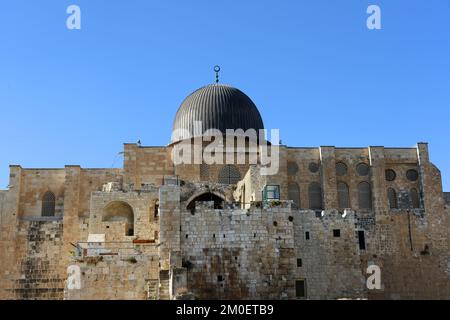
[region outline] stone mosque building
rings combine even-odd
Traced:
[[[0,192],[1,233],[0,256],[0,299],[11,299],[450,299],[450,196],[443,192],[440,171],[430,160],[427,143],[419,143],[413,148],[387,148],[380,146],[342,148],[333,146],[309,147],[279,146],[279,169],[276,175],[261,175],[261,163],[221,164],[174,164],[171,151],[181,143],[195,139],[192,123],[201,120],[203,132],[209,129],[264,129],[263,121],[256,106],[246,94],[233,87],[215,83],[198,89],[186,98],[176,114],[173,126],[191,134],[173,138],[167,146],[142,146],[138,143],[125,143],[123,168],[84,168],[70,164],[62,168],[25,168],[11,164],[9,188]],[[381,286],[374,288],[368,285],[368,266],[379,266]],[[237,148],[233,156],[240,152],[249,157],[253,150]]]

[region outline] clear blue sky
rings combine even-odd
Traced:
[[[377,145],[409,147],[422,140],[430,143],[431,159],[442,171],[445,190],[450,190],[450,0],[383,1],[379,0],[278,1],[256,0],[200,1],[48,0],[30,1],[2,1],[0,8],[0,188],[8,186],[9,164],[19,164],[25,167],[62,167],[66,164],[78,164],[84,167],[110,167],[124,142],[135,142],[141,138],[143,145],[166,145],[169,141],[174,114],[185,96],[197,88],[214,80],[212,68],[216,63],[222,65],[221,80],[240,88],[252,98],[260,109],[266,128],[280,128],[282,142],[292,146],[362,146]],[[378,4],[382,11],[382,31],[371,31],[366,28],[366,10],[369,4]],[[82,29],[74,32],[66,28],[66,7],[71,4],[79,5],[82,12]],[[122,165],[120,157],[114,165]]]

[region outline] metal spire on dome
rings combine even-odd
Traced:
[[[214,68],[215,74],[216,72],[216,83],[219,83],[219,73],[221,69],[219,65],[216,65]]]

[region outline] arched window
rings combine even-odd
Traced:
[[[44,216],[55,216],[55,196],[53,192],[49,191],[48,191],[43,195],[42,202],[41,215]]]
[[[349,189],[347,184],[343,182],[339,182],[338,185],[338,205],[340,209],[350,208],[350,204]]]
[[[218,177],[218,182],[224,184],[235,184],[241,180],[241,176],[239,171],[237,167],[233,165],[225,165],[221,170]]]
[[[396,191],[392,188],[388,188],[387,195],[390,209],[397,209],[398,207],[397,195]]]
[[[293,162],[288,162],[287,167],[287,171],[289,176],[294,176],[298,173],[299,169],[297,163]]]
[[[200,179],[203,181],[207,181],[209,178],[209,168],[207,164],[206,163],[202,163],[201,165],[200,163]]]
[[[293,201],[293,208],[300,208],[300,192],[298,184],[295,182],[290,182],[288,185],[288,199]]]
[[[121,201],[113,201],[106,206],[103,213],[102,220],[104,222],[125,222],[126,229],[124,234],[131,237],[134,233],[134,215],[132,207],[128,203]]]
[[[320,184],[316,182],[314,182],[309,185],[309,201],[310,209],[317,210],[321,210],[323,209],[322,200],[322,190]]]
[[[371,188],[369,183],[367,182],[361,182],[358,186],[358,195],[359,209],[372,209],[372,201]]]
[[[414,189],[414,188],[410,190],[410,195],[411,203],[413,208],[420,208],[420,201],[417,189]]]

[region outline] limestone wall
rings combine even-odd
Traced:
[[[344,217],[336,211],[327,211],[318,216],[314,211],[307,210],[293,211],[294,223],[295,247],[295,258],[299,260],[291,271],[295,275],[295,279],[304,279],[306,284],[306,298],[314,299],[367,298],[366,279],[361,267],[360,256],[361,251],[358,244],[357,227],[357,219],[354,212],[349,212]]]
[[[89,233],[96,234],[106,234],[106,241],[124,241],[136,238],[141,239],[155,239],[159,230],[159,224],[156,210],[159,210],[155,207],[158,200],[158,189],[152,191],[138,192],[105,192],[97,191],[92,193],[90,209],[89,228]],[[127,237],[125,233],[125,227],[121,225],[121,222],[106,222],[102,219],[105,214],[105,208],[110,204],[116,202],[123,202],[130,205],[133,211],[134,223],[134,233],[131,237]]]
[[[450,192],[444,192],[444,200],[446,204],[450,204]]]
[[[158,292],[157,288],[159,275],[159,260],[157,250],[154,245],[132,245],[131,242],[127,245],[123,243],[109,244],[110,252],[114,254],[91,257],[80,257],[72,259],[71,264],[76,265],[80,267],[81,289],[68,289],[66,284],[64,295],[65,299],[72,300],[95,300],[99,299],[116,300],[135,300],[156,299]]]
[[[362,267],[370,262],[379,266],[381,270],[383,289],[379,290],[369,291],[368,295],[369,299],[450,299],[450,256],[447,218],[442,214],[440,224],[435,223],[430,216],[405,211],[400,213],[393,214],[386,220],[378,219],[373,232],[368,233],[370,243],[367,252],[362,258]],[[432,234],[440,235],[437,239]]]
[[[50,191],[54,193],[56,198],[56,206],[55,214],[58,216],[62,216],[63,212],[65,173],[65,169],[23,169],[21,172],[20,197],[19,206],[19,216],[22,217],[41,216],[42,198],[45,192]]]
[[[78,166],[67,166],[62,169],[24,169],[19,166],[11,166],[9,190],[0,191],[0,257],[7,257],[0,260],[0,298],[35,299],[62,299],[67,266],[74,264],[81,266],[83,288],[77,291],[65,290],[67,299],[124,299],[169,298],[169,293],[176,294],[178,285],[198,298],[234,299],[239,298],[272,299],[296,298],[295,282],[305,280],[306,299],[366,298],[373,299],[411,299],[450,298],[450,208],[447,194],[443,193],[440,171],[429,161],[428,146],[420,142],[416,148],[339,148],[331,147],[309,148],[280,148],[280,169],[277,175],[261,176],[258,166],[238,165],[243,180],[235,186],[215,184],[222,165],[208,166],[208,177],[202,177],[200,165],[172,166],[170,158],[171,147],[146,148],[131,144],[125,144],[124,169],[85,169]],[[118,253],[95,258],[74,258],[71,253],[75,251],[73,244],[86,241],[89,233],[104,233],[109,247]],[[109,204],[122,201],[133,209],[133,236],[124,234],[127,226],[123,221],[106,222],[102,219]],[[192,212],[186,208],[190,201],[205,192],[215,193],[229,202],[239,200],[242,205],[227,203],[224,209],[213,209],[213,203],[198,203]],[[382,290],[366,290],[366,268],[370,263],[381,267]],[[47,191],[55,192],[57,200],[56,217],[41,217],[42,195]],[[324,210],[310,211],[308,188],[313,181],[321,185]],[[280,186],[281,203],[255,204],[261,200],[261,189],[268,184]],[[372,209],[360,210],[358,184],[367,181],[371,187]],[[300,210],[290,210],[288,185],[295,182],[300,186]],[[338,182],[345,182],[349,188],[350,209],[338,208]],[[412,188],[419,190],[420,208],[411,208],[405,199]],[[399,209],[390,209],[387,197],[387,188],[393,188],[398,192]],[[181,185],[163,185],[165,177],[175,174],[185,182]],[[343,176],[336,173],[336,164],[340,162],[345,163],[348,171]],[[358,174],[357,168],[363,162],[371,167],[367,175]],[[414,181],[406,178],[407,170],[418,170],[418,179]],[[387,181],[385,173],[388,168],[396,172],[395,180]],[[102,191],[102,185],[113,181],[119,188]],[[361,248],[361,234],[365,244]]]
[[[428,152],[426,145],[422,149],[423,143],[416,148],[388,148],[380,147],[358,148],[339,148],[331,147],[309,148],[281,148],[281,160],[280,171],[277,176],[281,182],[282,199],[288,199],[287,183],[297,183],[300,190],[300,209],[306,209],[310,208],[308,188],[312,182],[320,183],[322,190],[323,205],[325,209],[338,209],[338,195],[337,184],[341,182],[347,184],[349,191],[349,200],[351,209],[360,211],[358,197],[358,185],[362,182],[370,182],[372,193],[373,212],[384,213],[388,210],[387,205],[387,188],[392,187],[397,191],[398,195],[407,192],[413,188],[423,192],[420,178],[416,181],[409,181],[406,177],[406,172],[412,168],[420,172],[418,153],[421,147],[424,154]],[[356,170],[359,164],[366,164],[370,166],[370,173],[362,177]],[[391,182],[385,181],[385,169],[393,169],[396,173],[396,179]],[[337,175],[336,168],[336,163],[343,163],[347,169],[345,175]],[[295,171],[287,170],[288,166],[297,167]],[[317,165],[318,170],[311,170],[311,166]],[[287,153],[283,161],[283,149]]]
[[[18,242],[14,249],[15,255],[5,258],[10,259],[14,259],[16,265],[14,269],[5,270],[3,275],[4,279],[2,288],[6,297],[10,299],[63,299],[63,293],[65,274],[65,265],[61,263],[63,253],[62,248],[63,226],[60,220],[58,221],[21,221],[18,226],[16,241]]]
[[[90,169],[82,168],[80,172],[79,199],[78,216],[83,217],[89,217],[90,211],[90,205],[91,193],[95,191],[101,191],[104,183],[111,182],[116,182],[122,185],[123,179],[123,169]]]
[[[3,228],[4,226],[4,222],[3,220],[6,215],[7,207],[7,202],[6,204],[8,193],[8,191],[6,190],[0,190],[0,228]],[[6,220],[6,217],[5,218]]]
[[[139,190],[142,184],[152,184],[159,186],[163,184],[164,175],[174,175],[174,168],[171,159],[171,149],[164,147],[140,147],[135,144],[124,144],[124,182],[127,184],[133,184],[135,189]]]
[[[289,221],[289,208],[273,208],[263,212],[255,208],[249,211],[245,210],[212,210],[212,203],[204,202],[193,215],[187,211],[181,211],[180,245],[185,267],[188,266],[187,277],[188,290],[193,292],[196,297],[207,299],[246,299],[250,298],[261,299],[279,299],[293,297],[294,289],[290,271],[295,266],[293,223]]]

